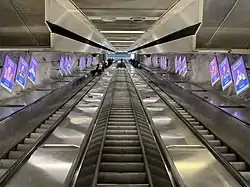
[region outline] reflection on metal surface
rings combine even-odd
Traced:
[[[214,186],[219,187],[236,187],[241,186],[230,174],[211,154],[208,150],[204,149],[190,148],[176,148],[172,149],[168,149],[168,150],[173,160],[175,165],[181,176],[185,184],[190,187],[201,187],[199,186],[208,187]]]
[[[186,186],[193,187],[198,187],[202,186],[209,187],[213,186],[220,187],[236,187],[240,186],[233,176],[227,171],[204,146],[193,134],[185,125],[170,109],[160,98],[154,103],[150,103],[144,102],[145,105],[150,109],[149,112],[151,115],[155,125],[161,136],[166,147],[169,152],[172,159]],[[137,77],[137,83],[145,84],[145,81],[137,75],[135,74],[132,76]],[[148,94],[142,90],[140,90],[141,97],[144,97]],[[153,110],[156,108],[163,108],[163,110]],[[155,97],[158,95],[155,93],[150,96]],[[147,88],[151,89],[149,86]]]
[[[26,164],[25,163],[13,178],[12,178],[6,186],[9,187],[18,187],[22,186],[29,187],[42,187],[46,186],[55,187],[59,187],[63,186],[66,176],[70,168],[75,155],[78,149],[74,148],[68,148],[40,148],[34,153]]]

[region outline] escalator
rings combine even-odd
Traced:
[[[117,68],[116,73],[114,74],[107,92],[104,103],[96,120],[96,123],[83,155],[80,168],[73,178],[74,179],[69,186],[83,186],[87,187],[91,186],[106,187],[146,187],[153,186],[166,187],[175,185],[171,179],[172,177],[167,168],[161,152],[145,115],[142,107],[133,85],[132,81],[126,69],[122,68]]]

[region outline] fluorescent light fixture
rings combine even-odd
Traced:
[[[110,41],[110,43],[132,43],[136,41],[128,41],[130,40],[124,41],[120,41],[116,40],[118,41]]]
[[[107,33],[114,34],[142,34],[146,32],[144,31],[101,31],[99,32],[104,33],[109,34]]]

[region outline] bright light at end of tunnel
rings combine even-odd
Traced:
[[[109,41],[112,43],[132,43],[136,41],[131,41],[127,40],[125,41]]]
[[[124,34],[122,33],[129,34],[142,34],[146,32],[144,31],[99,31],[102,33],[106,33],[109,34],[107,33],[120,34]]]

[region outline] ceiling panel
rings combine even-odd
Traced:
[[[145,4],[145,0],[90,0],[73,0],[76,4],[92,22],[96,27],[100,31],[146,31],[167,11],[171,6],[177,2],[177,0],[161,0],[147,1]],[[118,34],[105,34],[104,35],[108,40],[113,41],[115,40],[120,41],[132,40],[133,41],[137,40],[143,34],[134,34],[130,33],[126,34],[122,33]],[[117,42],[115,47],[119,50],[125,44]],[[135,22],[130,19],[140,19],[144,21],[139,22]],[[124,47],[121,49],[125,49]]]
[[[177,0],[155,0],[147,1],[145,4],[145,0],[101,0],[74,0],[74,1],[79,7],[80,8],[85,8],[83,9],[89,8],[108,9],[108,8],[131,9],[147,9],[151,10],[156,9],[167,9]]]
[[[115,21],[110,23],[106,22],[104,22],[101,20],[93,20],[92,22],[96,25],[97,29],[104,31],[106,30],[107,31],[143,31],[147,30],[149,26],[151,26],[154,22],[155,21],[144,20],[146,21],[139,22],[135,22],[128,20],[123,20]]]

